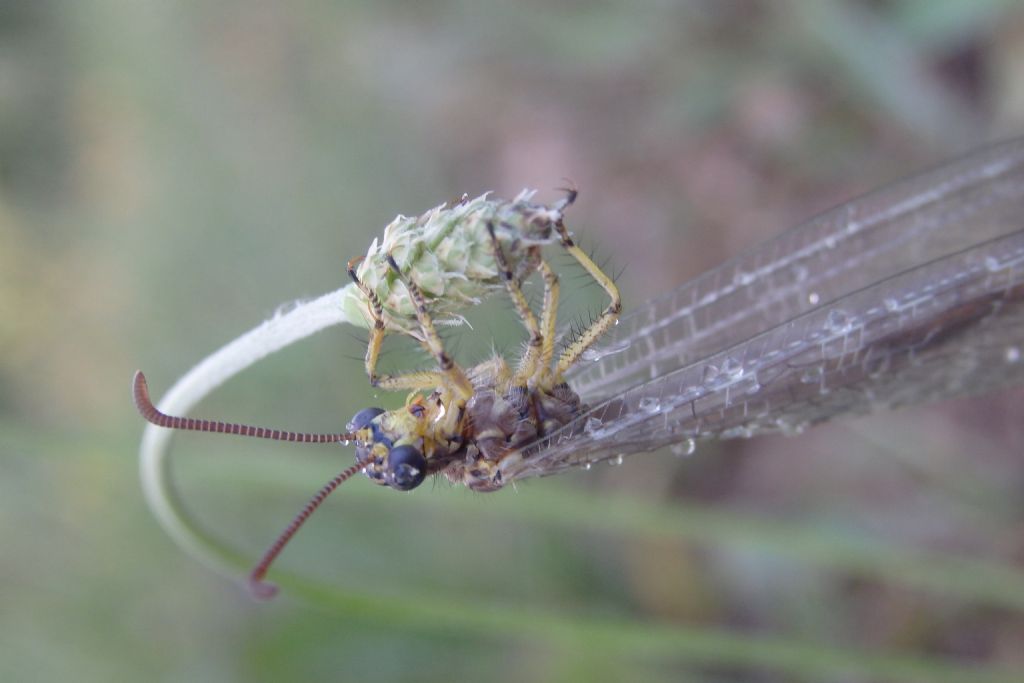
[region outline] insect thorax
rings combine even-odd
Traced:
[[[474,367],[471,372],[475,392],[465,407],[458,434],[443,433],[435,428],[442,408],[440,398],[436,393],[399,409],[382,414],[374,422],[375,440],[388,446],[400,442],[411,442],[426,456],[427,474],[443,474],[454,483],[462,483],[476,491],[494,491],[508,482],[501,472],[517,460],[521,448],[569,423],[586,409],[577,394],[563,381],[553,386],[513,387],[506,381],[507,369],[502,358],[495,358]],[[364,473],[379,484],[386,484],[386,448],[375,448],[375,444],[357,445],[357,457],[368,464]]]

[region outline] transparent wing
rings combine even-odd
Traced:
[[[523,450],[522,457],[504,467],[506,479],[544,475],[593,461],[694,439],[738,437],[777,431],[790,432],[836,416],[978,392],[1024,380],[1024,139],[989,148],[923,175],[853,201],[811,221],[633,311],[608,336],[596,359],[573,374],[571,384],[593,408],[568,426]]]

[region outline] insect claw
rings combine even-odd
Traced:
[[[562,179],[566,184],[568,186],[555,188],[558,190],[566,193],[566,197],[562,201],[558,203],[557,207],[559,211],[563,210],[574,203],[578,195],[578,189],[574,181],[568,178],[564,177]]]
[[[359,283],[359,280],[356,271],[359,264],[364,260],[364,256],[358,256],[349,260],[346,266],[346,269],[349,276],[355,283]]]

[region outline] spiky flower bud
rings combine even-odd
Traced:
[[[385,309],[385,322],[390,330],[406,331],[415,325],[415,308],[403,283],[388,265],[386,257],[390,254],[405,274],[424,292],[430,314],[441,322],[459,320],[458,311],[481,301],[492,292],[503,287],[487,226],[493,224],[496,236],[510,268],[520,276],[526,277],[536,266],[530,262],[529,246],[550,244],[558,238],[554,230],[570,201],[566,199],[550,206],[532,203],[535,191],[525,190],[511,201],[489,198],[488,193],[472,199],[464,198],[453,206],[442,204],[417,217],[398,216],[385,228],[382,240],[375,239],[357,270],[359,280],[378,296]],[[361,290],[346,287],[343,305],[350,320],[369,322],[369,302]]]

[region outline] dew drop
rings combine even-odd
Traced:
[[[755,380],[747,389],[746,392],[748,395],[752,395],[758,393],[762,387],[760,383]]]
[[[709,364],[704,367],[702,374],[702,384],[708,384],[715,381],[720,376],[720,371],[718,367],[712,364]]]
[[[591,470],[593,465],[592,462],[588,461],[584,463],[583,462],[582,468],[587,471]]]
[[[984,261],[985,267],[989,272],[996,272],[1001,269],[1001,265],[999,261],[996,257],[992,256],[987,256]]]
[[[702,296],[698,303],[700,305],[707,305],[715,301],[718,297],[718,292],[712,291]]]
[[[899,301],[895,298],[891,297],[886,297],[883,302],[885,307],[888,311],[893,312],[898,311],[900,307]]]
[[[721,373],[730,379],[735,379],[741,376],[744,371],[742,363],[734,357],[729,356],[725,359],[721,368]]]
[[[588,417],[584,425],[584,431],[589,434],[594,434],[600,431],[603,425],[600,419],[593,417]]]
[[[614,466],[618,466],[623,464],[624,460],[624,455],[620,454],[608,460],[609,465]]]
[[[815,305],[819,303],[820,298],[818,293],[811,291],[807,297],[808,301],[811,305]]]
[[[754,274],[743,271],[739,271],[735,273],[733,280],[734,284],[741,286],[745,286],[751,284],[755,278]]]
[[[776,425],[782,434],[789,436],[801,435],[806,429],[809,423],[805,422],[793,422],[783,419],[776,420]]]
[[[653,397],[645,397],[640,400],[638,405],[640,410],[647,413],[657,413],[661,408],[659,400]]]
[[[834,309],[828,313],[826,320],[826,328],[831,332],[837,334],[842,334],[848,332],[851,327],[850,319],[846,312],[840,309]]]
[[[823,370],[822,366],[812,366],[803,371],[800,377],[800,382],[806,384],[813,384],[818,383],[821,379],[823,374]]]
[[[724,439],[743,438],[751,438],[754,434],[753,429],[745,425],[740,425],[726,429],[720,433],[720,438]]]
[[[673,444],[670,448],[670,451],[675,455],[681,457],[685,457],[693,454],[696,449],[696,441],[692,438],[688,438],[681,442]]]
[[[1021,359],[1021,349],[1017,346],[1010,346],[1005,349],[1004,357],[1007,363],[1018,363]]]

